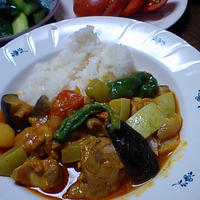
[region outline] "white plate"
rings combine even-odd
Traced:
[[[200,194],[199,190],[200,186],[200,160],[197,154],[200,152],[199,137],[200,99],[200,88],[199,84],[200,70],[200,53],[179,37],[171,33],[152,25],[130,19],[110,17],[109,18],[101,17],[92,17],[90,18],[78,18],[44,26],[21,36],[0,49],[0,97],[4,94],[10,92],[14,92],[18,84],[15,80],[19,80],[19,74],[23,78],[27,69],[37,62],[62,49],[64,39],[70,34],[89,24],[92,25],[102,41],[110,41],[126,45],[132,48],[135,58],[135,64],[138,70],[145,70],[153,73],[158,80],[160,84],[167,84],[176,93],[180,106],[180,110],[183,117],[183,125],[181,133],[181,137],[182,141],[186,141],[187,145],[183,148],[182,143],[173,158],[177,162],[169,162],[169,169],[160,172],[153,180],[152,186],[136,198],[134,191],[124,196],[124,199],[157,200],[167,200],[171,199],[182,200],[200,200]],[[19,199],[37,200],[41,198],[31,193],[25,189],[14,184],[11,178],[0,177],[0,199],[4,200]]]
[[[138,13],[133,16],[134,19],[139,20],[145,22],[151,23],[164,29],[166,29],[176,23],[183,14],[187,6],[187,4],[188,0],[168,0],[167,4],[160,9],[151,13]],[[55,17],[56,21],[61,21],[59,20],[74,18],[76,17],[73,11],[73,0],[61,0],[61,2],[59,8],[55,14]]]

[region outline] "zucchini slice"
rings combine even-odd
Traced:
[[[27,156],[23,148],[24,147],[13,147],[5,153],[0,157],[0,175],[3,176],[10,176],[15,168],[16,168],[24,163],[27,158]]]
[[[148,104],[141,109],[139,110],[126,121],[126,123],[139,133],[145,138],[149,137],[152,134],[160,128],[164,122],[165,118],[164,116],[156,104],[152,102]]]
[[[163,114],[164,115],[169,118],[169,117],[173,116],[174,112],[175,114],[176,104],[175,99],[173,94],[172,92],[168,92],[166,93],[165,93],[155,98],[154,100],[158,105],[159,108]]]

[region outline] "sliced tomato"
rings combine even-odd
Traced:
[[[105,16],[119,16],[127,5],[129,4],[130,0],[110,0],[109,3],[106,8],[105,12],[102,14]]]
[[[110,0],[74,0],[74,5],[73,10],[74,8],[74,12],[78,17],[87,16],[93,16],[102,15],[105,11],[105,10],[108,5]]]
[[[138,11],[144,6],[147,1],[148,0],[130,0],[129,4],[127,5],[121,14],[121,16],[123,16],[128,17],[132,15]]]
[[[76,110],[80,108],[84,105],[84,97],[81,95],[73,91],[69,90],[63,90],[63,91],[59,93],[57,97],[53,100],[51,107],[50,112],[51,115],[55,115],[60,117],[64,119],[66,117],[70,114],[75,110]]]
[[[149,11],[154,11],[160,8],[166,4],[168,0],[147,0],[147,2],[142,9],[144,11],[151,12]]]
[[[127,5],[130,1],[131,0],[74,0],[74,12],[78,17],[87,16],[96,16],[100,15],[111,16],[119,16],[122,11]]]

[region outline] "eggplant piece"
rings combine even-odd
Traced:
[[[4,115],[5,121],[8,124],[17,132],[19,132],[30,125],[28,121],[28,117],[29,117],[32,111],[32,106],[19,99],[18,95],[14,94],[7,94],[3,96],[1,100],[1,107],[3,115]]]
[[[32,112],[30,117],[39,118],[43,117],[49,112],[50,108],[50,103],[49,99],[46,95],[42,95],[38,100],[35,105]]]
[[[109,124],[108,131],[108,132],[112,140],[114,146],[119,155],[119,156],[129,172],[136,184],[137,183],[142,183],[150,179],[156,175],[158,173],[159,169],[159,165],[156,156],[153,152],[145,139],[137,132],[124,122],[121,122],[121,126],[120,129],[114,129],[116,130],[111,129]]]

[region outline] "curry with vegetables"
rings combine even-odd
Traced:
[[[62,90],[51,102],[45,94],[40,97],[34,107],[19,99],[18,94],[7,94],[3,96],[1,100],[0,129],[0,146],[4,151],[0,158],[0,176],[11,176],[17,184],[30,188],[38,188],[48,194],[58,194],[62,191],[61,199],[103,199],[110,198],[121,195],[130,191],[134,187],[143,183],[156,176],[164,163],[161,161],[168,159],[170,154],[176,149],[180,142],[180,132],[182,124],[182,119],[178,109],[175,94],[170,90],[168,86],[160,86],[154,76],[146,72],[136,72],[135,74],[112,82],[104,83],[103,81],[96,79],[91,80],[85,90],[85,95],[81,94],[79,90]]]

